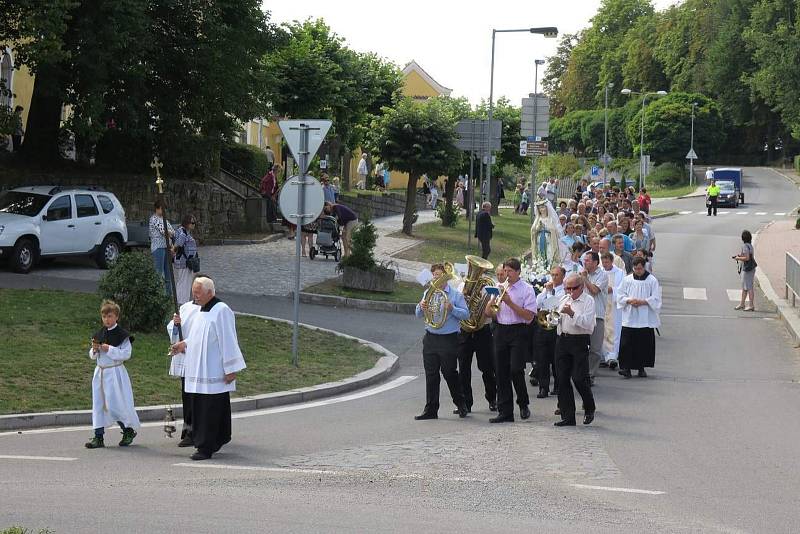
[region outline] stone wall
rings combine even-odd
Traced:
[[[348,206],[357,213],[363,213],[369,210],[371,214],[371,218],[375,218],[403,214],[405,210],[405,195],[396,193],[390,193],[383,195],[363,194],[359,194],[355,197],[343,195],[339,195],[339,203]],[[427,208],[424,195],[417,194],[416,201],[417,210],[421,211]]]
[[[237,196],[210,182],[198,182],[179,180],[168,180],[165,185],[165,198],[168,207],[167,214],[171,221],[180,221],[184,215],[192,213],[197,219],[196,235],[201,238],[213,236],[224,236],[233,233],[251,231],[251,226],[247,221],[244,201]],[[126,218],[129,223],[148,220],[153,211],[153,203],[156,197],[153,176],[115,176],[111,178],[95,175],[78,176],[24,173],[24,178],[15,178],[13,170],[0,173],[0,190],[33,185],[98,186],[116,195],[125,210]]]

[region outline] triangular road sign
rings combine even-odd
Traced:
[[[279,121],[279,127],[293,156],[296,161],[301,161],[300,149],[302,125],[308,126],[309,130],[307,154],[307,158],[306,163],[308,164],[317,152],[332,124],[332,120],[316,119],[310,119],[304,120],[283,120]],[[301,169],[302,173],[305,173],[306,169]]]
[[[688,159],[692,160],[699,159],[694,149],[690,149],[690,150],[687,154],[685,159]]]

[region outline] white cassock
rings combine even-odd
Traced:
[[[660,286],[655,276],[649,273],[645,280],[636,280],[634,274],[626,275],[617,291],[616,299],[617,307],[622,311],[622,326],[632,328],[656,328],[660,326],[661,290]],[[630,298],[646,300],[647,305],[635,307],[626,302]]]
[[[191,320],[191,328],[189,333],[185,334],[186,352],[184,363],[185,388],[188,393],[215,394],[236,391],[236,382],[225,383],[225,375],[238,372],[246,368],[243,356],[239,347],[235,327],[235,318],[231,309],[224,302],[218,301],[207,311],[203,311],[206,307],[201,308]]]
[[[125,339],[118,347],[110,346],[107,352],[100,351],[96,355],[90,347],[88,356],[97,362],[92,381],[93,400],[92,405],[92,420],[93,428],[103,428],[114,425],[120,422],[126,427],[136,429],[140,428],[140,422],[135,409],[130,379],[123,362],[131,357],[132,351],[132,345],[129,339]]]
[[[191,301],[182,304],[179,310],[179,314],[181,319],[181,326],[184,339],[189,337],[194,322],[193,320],[199,312],[200,306]],[[184,351],[183,353],[178,353],[172,357],[169,372],[171,376],[181,377],[185,376],[185,369],[184,367],[186,355]],[[174,323],[170,320],[167,325],[167,332],[173,343],[177,343],[178,339],[172,339]]]
[[[606,360],[613,359],[617,359],[619,348],[621,325],[622,327],[622,315],[621,311],[617,306],[615,293],[618,291],[619,286],[626,276],[625,271],[614,264],[611,270],[606,271],[609,279],[609,286],[612,290],[611,297],[607,299],[605,329],[604,346],[603,348]]]

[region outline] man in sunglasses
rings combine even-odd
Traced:
[[[556,364],[558,383],[558,402],[562,420],[554,423],[557,427],[576,426],[574,395],[571,380],[583,400],[584,412],[585,416],[583,422],[586,426],[594,420],[595,404],[590,385],[589,370],[589,355],[590,337],[595,328],[595,303],[593,297],[584,290],[584,278],[576,274],[569,274],[563,283],[566,296],[559,307],[560,319],[557,331],[558,335],[556,346]]]

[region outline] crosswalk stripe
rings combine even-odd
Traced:
[[[726,215],[730,212],[726,211],[718,211],[718,214],[721,215]]]
[[[687,300],[707,300],[706,288],[695,288],[683,287],[683,298]]]
[[[692,214],[694,212],[690,211],[680,211],[679,214],[684,215]]]
[[[736,212],[737,215],[747,215],[750,213],[745,211],[746,212]]]
[[[741,294],[741,290],[739,289],[726,289],[727,295],[728,295],[728,299],[733,302],[738,302],[740,299]]]
[[[768,214],[765,212],[756,212],[755,215],[757,215],[762,216]]]
[[[786,212],[775,212],[774,215],[779,216],[785,216],[786,214]]]

